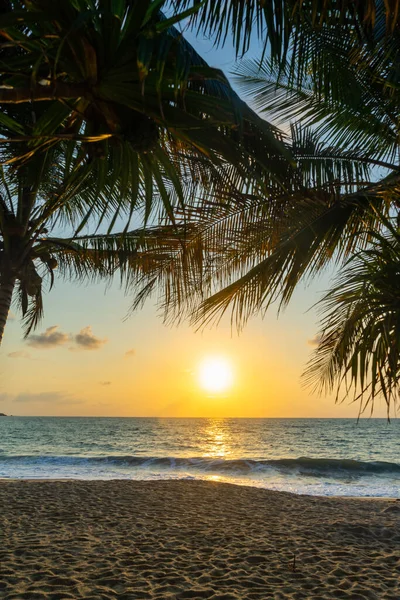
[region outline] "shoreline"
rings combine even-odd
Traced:
[[[15,477],[0,477],[0,486],[4,482],[39,482],[43,483],[72,482],[79,482],[92,483],[101,482],[118,483],[122,482],[145,483],[157,483],[161,482],[166,484],[170,483],[185,482],[189,483],[194,482],[210,483],[214,484],[261,490],[275,494],[288,494],[297,497],[308,498],[361,500],[370,501],[368,500],[381,501],[398,502],[400,507],[400,498],[392,496],[372,496],[328,495],[305,494],[282,490],[278,490],[260,486],[255,486],[234,482],[205,479],[145,479],[141,480],[137,479],[119,478],[92,479],[74,478],[42,478],[23,477],[19,478]]]
[[[0,483],[0,526],[5,542],[1,550],[0,594],[5,600],[22,599],[48,600],[82,598],[94,600],[108,600],[209,598],[213,600],[298,600],[344,598],[375,600],[397,600],[400,596],[400,503],[389,499],[305,496],[228,483],[193,480],[188,481],[70,480],[2,479]]]

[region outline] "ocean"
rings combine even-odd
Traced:
[[[389,424],[383,419],[363,419],[358,422],[352,419],[211,419],[135,418],[3,417],[0,421],[0,478],[134,479],[138,480],[199,479],[227,482],[303,494],[319,495],[400,497],[400,419]]]

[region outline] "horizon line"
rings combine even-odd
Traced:
[[[324,420],[322,419],[331,420],[349,420],[372,419],[377,419],[388,420],[388,417],[378,417],[373,415],[365,416],[361,415],[352,417],[343,417],[309,416],[294,417],[282,416],[266,417],[226,416],[222,417],[214,416],[159,416],[155,415],[141,416],[137,416],[133,415],[129,416],[123,415],[50,415],[16,415],[10,414],[8,415],[3,413],[4,417],[23,418],[95,418],[101,418],[142,419],[207,419],[222,420],[227,419],[258,420],[291,419]],[[392,420],[398,420],[400,417],[394,416],[389,418]]]

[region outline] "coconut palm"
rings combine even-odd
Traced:
[[[400,43],[397,15],[384,12],[378,1],[374,26],[363,27],[357,16],[353,21],[349,12],[346,27],[340,28],[327,19],[322,27],[312,19],[303,19],[296,27],[286,46],[268,61],[242,62],[237,79],[259,110],[282,120],[295,120],[288,143],[298,166],[288,168],[287,187],[265,197],[249,194],[222,206],[213,204],[191,212],[193,229],[184,252],[171,253],[171,269],[162,271],[168,295],[164,304],[169,318],[181,318],[185,308],[200,325],[231,310],[233,319],[240,328],[251,315],[266,310],[274,301],[282,308],[290,299],[299,281],[314,278],[332,261],[340,265],[367,249],[384,228],[385,219],[398,213],[400,205],[399,115],[400,109],[398,60]],[[359,379],[363,397],[371,400],[384,390],[384,385],[366,387]],[[386,388],[394,390],[398,380],[393,378]],[[331,380],[340,381],[340,372],[338,368]],[[352,383],[362,376],[359,370]],[[323,3],[325,9],[333,6],[329,3]],[[391,392],[386,398],[396,398]]]
[[[230,194],[229,202],[204,202],[187,210],[185,224],[190,227],[183,247],[165,249],[169,257],[156,267],[166,294],[160,298],[167,319],[176,320],[188,316],[199,325],[218,319],[227,311],[232,310],[232,318],[240,329],[250,316],[264,310],[276,300],[283,307],[289,300],[300,279],[316,275],[334,258],[339,260],[348,256],[368,239],[367,229],[374,229],[378,217],[368,211],[371,202],[382,212],[386,211],[387,199],[371,186],[369,166],[337,148],[333,149],[316,140],[314,133],[297,126],[292,128],[292,151],[297,163],[295,168],[288,168],[288,189],[270,189],[267,198],[261,194]],[[140,297],[152,291],[155,273],[150,270],[141,280],[143,287]]]
[[[389,37],[382,28],[376,27],[374,46],[351,30],[346,31],[328,25],[320,28],[305,22],[302,26],[302,45],[292,45],[286,62],[277,66],[273,61],[242,63],[238,71],[238,81],[253,100],[257,108],[278,119],[297,120],[291,135],[293,155],[297,157],[306,192],[299,203],[288,194],[284,207],[277,207],[284,216],[284,222],[274,211],[272,217],[282,224],[282,237],[277,235],[269,256],[259,262],[238,281],[207,303],[210,309],[234,300],[239,306],[245,295],[248,308],[243,317],[279,296],[283,305],[289,300],[298,282],[307,275],[314,275],[323,268],[332,256],[336,260],[345,259],[368,242],[370,231],[381,228],[380,215],[398,211],[400,200],[399,121],[400,97],[396,90],[400,82],[398,69],[400,49],[400,30],[396,27]],[[352,183],[353,171],[346,171],[351,166],[359,165],[357,176]]]
[[[108,185],[99,192],[93,173],[83,178],[80,172],[81,166],[78,161],[72,161],[66,174],[63,152],[61,148],[57,153],[45,153],[33,158],[22,168],[0,167],[0,270],[1,276],[0,299],[0,337],[3,333],[14,290],[22,313],[26,336],[38,324],[43,315],[43,294],[47,283],[50,290],[57,274],[68,281],[83,281],[110,280],[117,270],[123,275],[127,269],[133,272],[141,262],[141,249],[146,249],[146,265],[150,262],[150,249],[153,245],[149,232],[144,242],[142,229],[133,231],[126,235],[107,233],[78,234],[72,227],[81,222],[82,214],[86,216],[89,206],[98,218],[111,218],[120,207],[120,199]],[[65,235],[57,235],[61,225]]]
[[[161,126],[166,125],[172,141],[187,145],[217,162],[223,158],[242,164],[246,141],[260,142],[264,133],[263,143],[280,152],[282,148],[274,135],[275,130],[256,116],[234,93],[221,72],[208,66],[173,26],[193,11],[189,10],[165,20],[159,9],[167,2],[130,2],[126,0],[116,4],[107,0],[54,3],[49,0],[37,0],[18,12],[11,1],[2,19],[3,51],[6,55],[1,73],[0,102],[3,106],[2,124],[14,132],[10,144],[29,142],[29,152],[21,155],[20,160],[34,152],[68,139],[82,142],[82,153],[86,152],[92,160],[101,159],[111,146],[119,148],[123,160],[124,142],[129,142],[132,148],[144,153],[152,151],[158,144]],[[40,119],[23,127],[8,114],[14,104],[47,104]],[[247,135],[240,135],[242,128]]]
[[[49,30],[38,48],[39,34],[17,44],[36,56],[38,65],[31,85],[27,86],[25,57],[16,63],[5,88],[0,89],[0,101],[8,105],[35,100],[37,105],[55,99],[72,110],[64,118],[58,117],[41,120],[48,127],[55,122],[56,128],[15,131],[29,147],[19,156],[20,163],[51,145],[73,138],[77,156],[87,154],[89,164],[97,164],[123,137],[123,107],[148,116],[158,127],[167,129],[176,115],[195,117],[197,121],[182,121],[182,129],[168,129],[173,142],[190,143],[190,166],[202,164],[202,184],[211,181],[211,193],[200,196],[191,194],[191,202],[165,202],[166,194],[160,194],[175,229],[161,227],[151,232],[148,240],[158,248],[143,246],[140,261],[126,272],[128,284],[140,285],[136,303],[140,303],[160,284],[165,287],[161,300],[169,315],[182,317],[184,307],[201,319],[220,314],[232,305],[239,326],[253,313],[265,308],[276,299],[287,303],[299,279],[318,273],[333,258],[344,259],[365,245],[379,226],[378,213],[386,213],[397,204],[396,134],[393,138],[393,103],[388,102],[390,88],[396,89],[395,63],[398,16],[397,1],[353,3],[344,0],[333,3],[286,1],[272,3],[207,1],[200,4],[182,0],[170,4],[192,18],[198,30],[216,35],[216,43],[223,43],[230,28],[238,55],[246,50],[255,24],[270,52],[271,62],[266,68],[268,82],[257,72],[246,73],[246,84],[265,86],[256,90],[258,99],[272,110],[280,109],[293,116],[306,116],[306,126],[295,125],[286,146],[298,165],[282,161],[283,150],[275,144],[281,136],[269,126],[266,132],[249,112],[239,120],[241,136],[221,118],[216,103],[211,111],[209,98],[199,109],[187,104],[189,90],[207,96],[227,80],[202,63],[177,82],[177,63],[168,71],[168,53],[154,43],[154,30],[170,32],[171,21],[166,21],[153,11],[164,3],[152,3],[151,19],[135,20],[137,48],[142,48],[130,63],[135,69],[125,70],[123,79],[107,59],[99,70],[98,41],[86,23],[41,1],[33,3],[41,16],[30,14],[29,32],[45,23]],[[102,13],[93,15],[99,3],[74,3],[74,7],[85,5],[95,22],[96,34],[110,28]],[[113,3],[111,11],[104,11],[114,25],[109,29],[122,33],[126,22]],[[64,77],[76,56],[83,57],[84,67]],[[380,181],[373,177],[373,166],[389,168],[389,175]],[[16,14],[6,26],[6,32],[14,31],[21,15]],[[221,167],[210,179],[209,157]],[[226,86],[218,96],[231,102],[232,92]],[[143,107],[143,99],[149,89],[154,102]],[[348,94],[349,82],[357,82],[357,94]],[[330,118],[344,107],[345,119]],[[84,27],[85,42],[73,33]],[[116,240],[97,240],[102,249]],[[210,148],[209,133],[221,144]],[[363,116],[363,122],[354,126],[354,114]],[[129,11],[137,10],[139,3],[129,3]],[[65,31],[61,51],[59,30]],[[327,143],[328,135],[336,132],[338,136]],[[182,37],[173,33],[173,44]],[[26,80],[14,79],[23,72]],[[159,84],[160,71],[166,86]],[[383,99],[383,113],[377,109]],[[147,206],[152,196],[147,190]],[[364,86],[371,87],[369,97]],[[318,106],[314,122],[311,117]],[[114,61],[121,56],[114,52]]]
[[[341,153],[369,168],[369,179],[349,192],[340,184],[335,195],[323,206],[319,192],[311,203],[312,212],[301,216],[294,210],[283,238],[265,260],[260,262],[231,286],[209,300],[204,308],[212,310],[233,300],[235,306],[247,305],[242,318],[278,297],[282,305],[289,300],[296,285],[304,277],[317,274],[332,258],[339,264],[348,260],[343,274],[321,304],[325,311],[323,330],[315,356],[305,374],[307,381],[319,376],[320,388],[332,389],[336,384],[341,397],[345,397],[351,387],[360,401],[360,411],[377,396],[384,396],[388,409],[398,398],[400,367],[399,322],[398,285],[399,260],[398,233],[389,223],[389,218],[399,219],[400,197],[400,133],[398,117],[400,111],[399,80],[400,32],[397,22],[389,37],[385,32],[382,22],[376,22],[373,45],[365,38],[327,27],[319,29],[305,25],[301,50],[294,47],[286,64],[278,67],[271,61],[258,64],[243,63],[239,73],[240,82],[252,95],[258,107],[279,118],[300,119],[304,130],[308,129],[317,140],[329,141],[328,155],[332,158]],[[387,227],[391,232],[390,241],[382,235]]]
[[[52,282],[55,263],[66,276],[71,270],[82,276],[110,276],[132,252],[136,257],[138,234],[127,235],[132,220],[145,225],[155,217],[175,223],[178,240],[180,235],[175,219],[176,206],[183,208],[197,202],[199,195],[216,197],[261,186],[277,187],[286,168],[283,156],[287,153],[278,130],[261,119],[234,93],[223,74],[207,65],[174,26],[193,12],[193,7],[165,18],[161,10],[166,3],[147,0],[118,2],[82,0],[58,3],[47,0],[20,3],[11,1],[2,4],[0,16],[0,102],[4,106],[0,116],[1,155],[0,250],[0,339],[3,333],[14,287],[18,285],[22,310],[27,320],[27,332],[36,325],[42,312],[42,277],[47,272]],[[78,237],[87,225],[106,230],[105,237]],[[123,221],[123,237],[109,235]],[[49,236],[61,226],[68,236]],[[151,231],[147,241],[152,246],[155,237]],[[159,235],[170,241],[170,231]]]

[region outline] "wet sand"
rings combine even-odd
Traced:
[[[85,598],[94,600],[125,599],[159,599],[210,598],[214,600],[261,599],[383,599],[400,600],[400,502],[393,500],[326,498],[302,496],[219,483],[194,481],[139,482],[125,481],[6,481],[0,481],[0,599],[56,600]]]

